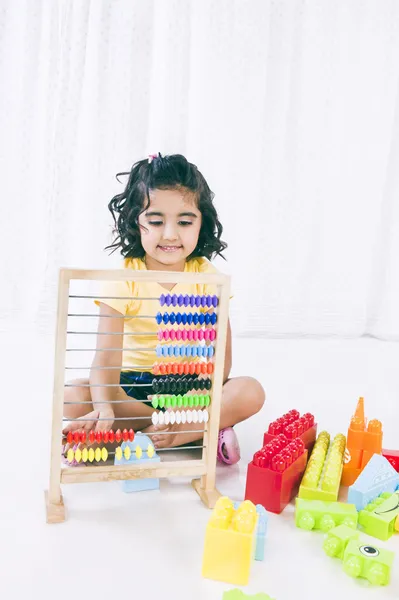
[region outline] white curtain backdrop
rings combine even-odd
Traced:
[[[150,152],[182,153],[199,166],[213,190],[229,247],[227,264],[218,261],[216,265],[233,275],[232,315],[235,334],[261,336],[375,336],[385,339],[399,339],[399,2],[395,0],[67,0],[0,0],[0,191],[2,214],[0,234],[1,269],[0,330],[27,328],[53,332],[59,266],[94,268],[119,266],[118,256],[109,257],[102,249],[111,240],[111,218],[106,204],[121,188],[114,175]]]

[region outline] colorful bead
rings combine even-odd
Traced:
[[[115,439],[115,435],[112,429],[111,431],[110,429],[109,434],[109,441],[110,443],[114,443]]]

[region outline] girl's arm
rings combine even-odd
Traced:
[[[223,381],[225,382],[228,378],[231,370],[232,364],[232,345],[231,332],[230,319],[228,322],[227,332],[226,349],[225,355],[224,372],[224,376]]]
[[[94,386],[120,383],[120,368],[108,369],[103,369],[100,367],[120,367],[122,364],[122,355],[124,323],[124,318],[111,318],[114,317],[122,317],[121,313],[103,303],[100,303],[100,316],[98,328],[98,332],[109,333],[113,335],[97,335],[96,353],[92,365],[90,373],[90,384]],[[113,405],[108,402],[116,398],[118,387],[91,387],[91,393],[93,408],[102,411],[113,411]],[[122,350],[110,350],[113,348],[119,348]]]
[[[114,309],[100,302],[100,317],[99,321],[98,332],[103,332],[115,334],[116,335],[97,335],[96,353],[92,365],[90,373],[90,384],[120,384],[120,375],[123,356],[122,350],[124,343],[124,318],[109,318],[112,317],[120,317],[123,315]],[[112,415],[114,412],[113,405],[109,403],[112,400],[132,400],[125,392],[123,388],[113,387],[91,387],[91,393],[93,409]],[[151,417],[153,411],[152,407],[146,405],[141,402],[133,403],[131,410],[131,417]],[[116,368],[103,370],[95,367],[118,367]],[[121,350],[109,350],[112,348],[117,348]]]

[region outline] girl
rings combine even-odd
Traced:
[[[96,302],[100,310],[98,331],[114,335],[97,335],[97,348],[89,379],[71,381],[76,387],[65,387],[65,401],[83,404],[64,404],[64,417],[79,419],[70,423],[63,431],[89,430],[106,431],[112,427],[115,418],[123,418],[123,428],[139,430],[151,435],[155,448],[164,448],[191,443],[201,439],[202,424],[174,424],[155,426],[151,424],[151,416],[154,411],[148,399],[154,377],[150,374],[155,354],[148,349],[155,349],[157,342],[156,303],[145,298],[157,297],[171,289],[180,294],[213,294],[209,285],[195,285],[124,282],[109,282],[101,296],[133,297],[133,299],[102,299]],[[124,258],[124,268],[138,270],[161,270],[200,273],[217,271],[209,261],[217,254],[221,255],[227,245],[220,239],[223,230],[213,203],[213,195],[200,171],[181,155],[162,156],[158,154],[136,163],[131,169],[125,190],[111,200],[109,207],[114,220],[116,237],[110,249],[120,251]],[[229,322],[226,349],[218,451],[218,461],[234,465],[241,457],[233,426],[258,412],[263,405],[265,397],[264,390],[258,381],[249,377],[229,378],[232,361],[231,329]],[[134,336],[121,335],[128,331],[140,333]],[[100,387],[105,384],[117,384],[123,387]],[[118,403],[111,403],[112,400],[123,400]]]

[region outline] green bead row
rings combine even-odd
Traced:
[[[210,395],[152,395],[152,405],[154,409],[160,408],[191,407],[199,407],[209,406],[210,402]]]

